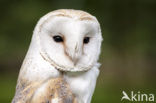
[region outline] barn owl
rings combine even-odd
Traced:
[[[42,17],[38,22],[34,30],[31,42],[28,51],[21,67],[17,83],[15,95],[11,103],[90,103],[95,87],[97,78],[99,74],[99,69],[100,64],[98,62],[100,51],[102,39],[100,25],[96,18],[90,14],[86,12],[80,10],[64,9],[59,9],[61,10],[56,10],[49,13]]]

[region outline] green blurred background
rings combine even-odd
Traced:
[[[98,79],[96,89],[91,103],[132,103],[125,100],[121,102],[122,92],[123,90],[130,94],[131,91],[145,93],[152,93],[156,95],[156,0],[0,0],[0,13],[1,11],[0,20],[0,103],[9,103],[14,95],[16,82],[19,70],[30,43],[31,38],[33,30],[39,18],[47,13],[56,9],[60,9],[64,8],[71,9],[78,9],[86,11],[96,16],[100,23],[104,39],[102,47],[102,51],[100,61],[102,65],[100,69],[100,75]]]

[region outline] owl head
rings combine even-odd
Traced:
[[[57,10],[49,13],[42,17],[38,22],[35,28],[32,40],[32,42],[36,44],[39,49],[40,54],[44,60],[45,60],[58,69],[64,71],[83,71],[91,69],[93,66],[97,64],[97,61],[99,57],[102,38],[101,31],[99,23],[95,17],[88,13],[83,11],[78,10],[74,10],[62,9],[61,10]]]

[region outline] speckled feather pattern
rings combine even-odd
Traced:
[[[51,79],[47,81],[46,82],[45,90],[39,94],[35,94],[37,93],[35,91],[43,85],[41,84],[45,84],[44,83],[40,84],[42,83],[31,83],[31,85],[26,86],[26,87],[19,84],[17,85],[15,98],[13,99],[12,103],[73,103],[77,103],[76,100],[75,96],[72,93],[70,89],[68,84],[66,83],[64,79],[60,77],[61,78],[57,78]],[[57,102],[56,101],[57,99]]]

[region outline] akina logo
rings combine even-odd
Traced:
[[[129,96],[125,91],[122,91],[122,95],[123,95],[121,99],[121,101],[127,100],[130,101],[140,101],[149,102],[147,101],[152,102],[156,101],[155,100],[155,95],[151,93],[150,94],[142,93],[139,91],[137,92],[131,91]]]

